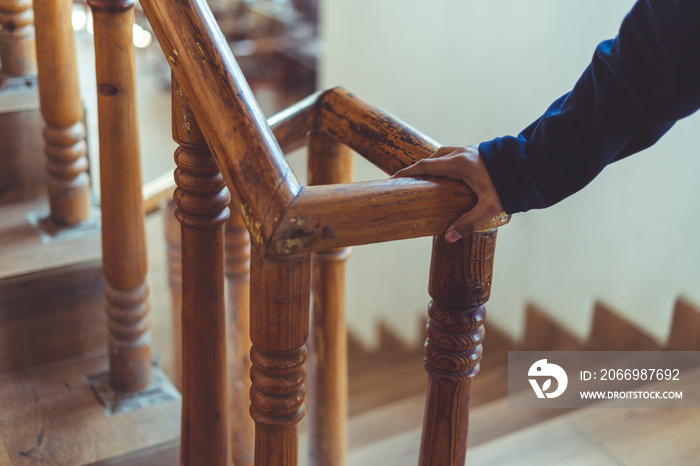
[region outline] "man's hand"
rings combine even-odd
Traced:
[[[457,146],[443,146],[428,158],[419,161],[413,165],[398,171],[392,177],[404,177],[433,176],[446,177],[464,182],[473,190],[477,197],[477,203],[474,208],[461,216],[446,229],[445,239],[449,242],[454,242],[473,232],[486,222],[503,211],[503,207],[486,168],[479,154],[478,147],[474,145],[465,147]]]

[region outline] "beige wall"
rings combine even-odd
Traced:
[[[344,85],[443,143],[470,143],[518,132],[542,113],[549,103],[569,89],[586,66],[598,41],[614,36],[633,0],[353,0],[324,0],[321,13],[324,53],[321,65],[321,85]],[[679,123],[655,148],[611,166],[582,192],[548,210],[517,215],[500,233],[489,318],[516,337],[522,330],[523,307],[527,301],[536,302],[580,336],[587,334],[593,302],[602,299],[662,340],[666,337],[674,300],[681,294],[700,304],[700,242],[698,238],[700,151],[692,138],[700,132],[700,114]],[[417,319],[425,312],[430,241],[421,239],[391,244],[356,248],[350,264],[348,315],[350,326],[373,342],[375,318],[387,320],[392,328],[409,338],[418,337]],[[382,173],[364,163],[358,169],[358,179],[382,178]]]

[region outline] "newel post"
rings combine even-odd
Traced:
[[[90,189],[87,171],[88,163],[87,157],[86,130],[82,120],[84,112],[79,90],[75,43],[71,20],[72,0],[42,0],[34,3],[39,94],[41,110],[46,126],[44,132],[48,177],[48,189],[51,218],[57,224],[70,226],[88,220],[90,213]]]
[[[107,285],[106,292],[109,333],[110,379],[112,387],[119,391],[137,391],[146,388],[152,380],[151,342],[148,297],[149,291],[146,282],[147,264],[137,115],[134,52],[132,40],[132,25],[134,20],[133,1],[89,0],[94,19],[98,115],[100,145],[103,269]]]
[[[465,464],[467,440],[471,380],[479,371],[486,313],[484,306],[490,295],[497,227],[507,222],[509,218],[505,215],[490,222],[479,231],[455,243],[447,243],[442,235],[434,237],[430,270],[429,291],[432,298],[428,311],[427,338],[425,345],[425,368],[429,375],[419,465],[424,466],[461,466]]]
[[[173,138],[180,146],[175,153],[175,160],[178,167],[175,172],[177,187],[174,197],[177,208],[176,215],[181,224],[182,264],[182,388],[183,403],[181,435],[181,464],[188,466],[208,465],[225,466],[229,464],[227,412],[226,318],[224,288],[224,224],[229,215],[228,205],[231,197],[186,99],[173,76]]]
[[[309,346],[309,394],[312,401],[309,406],[310,424],[310,451],[313,465],[345,465],[347,449],[347,426],[348,394],[347,365],[347,341],[345,319],[345,266],[351,248],[338,248],[331,250],[318,252],[313,255],[313,299],[311,331]],[[309,185],[321,185],[352,182],[353,172],[353,151],[323,133],[310,133],[309,138],[309,156],[308,169]]]

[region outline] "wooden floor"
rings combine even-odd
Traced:
[[[179,397],[147,407],[109,417],[85,379],[86,375],[101,373],[108,370],[106,352],[91,355],[19,373],[11,373],[0,377],[0,403],[2,415],[0,419],[0,436],[5,452],[0,449],[0,465],[4,454],[8,457],[12,466],[43,465],[84,465],[155,445],[171,443],[179,438],[180,402]]]

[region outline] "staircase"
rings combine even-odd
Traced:
[[[89,185],[81,111],[71,82],[41,96],[48,156],[48,193],[0,206],[3,223],[0,233],[0,442],[0,466],[44,464],[120,465],[222,465],[273,464],[305,464],[310,450],[312,464],[341,464],[349,447],[348,464],[456,464],[464,462],[467,420],[471,418],[469,461],[487,465],[530,460],[539,465],[566,451],[627,464],[624,441],[614,435],[630,419],[646,416],[635,412],[604,419],[620,428],[601,440],[593,407],[574,413],[563,410],[510,410],[505,402],[508,349],[659,349],[661,345],[599,305],[589,341],[581,344],[532,307],[528,316],[530,327],[524,341],[517,344],[490,328],[481,359],[485,303],[489,296],[497,228],[509,221],[499,215],[466,240],[450,246],[440,234],[454,217],[476,202],[466,185],[449,180],[403,179],[352,184],[352,148],[389,174],[433,153],[438,144],[344,89],[333,88],[311,96],[266,123],[202,0],[172,3],[144,0],[143,5],[173,71],[173,137],[178,144],[175,199],[178,224],[168,235],[176,333],[174,377],[183,394],[181,399],[151,357],[142,207],[173,192],[171,182],[160,189],[141,188],[134,111],[131,36],[132,2],[90,1],[95,20],[102,156],[102,231],[98,233],[89,200]],[[425,354],[388,337],[380,352],[367,353],[344,341],[343,277],[348,246],[434,235]],[[698,349],[697,309],[680,300],[669,349]],[[66,27],[46,20],[65,17],[65,3],[43,3],[37,7],[39,50],[47,50]],[[697,455],[685,435],[697,425],[692,411],[648,421],[679,419],[678,427],[659,426],[672,432],[677,461]],[[309,148],[309,186],[301,186],[282,154],[306,143]],[[72,68],[56,53],[40,56],[39,85],[45,91],[51,70]],[[549,434],[560,442],[561,452],[539,446]],[[28,5],[18,1],[11,11],[26,20]],[[18,35],[17,20],[4,30]]]
[[[467,458],[467,465],[547,465],[551,464],[652,465],[660,464],[695,465],[700,457],[700,446],[697,442],[697,433],[700,428],[700,409],[678,408],[651,409],[627,408],[613,408],[614,401],[593,402],[583,409],[557,409],[509,408],[507,396],[507,351],[578,351],[594,348],[603,351],[650,351],[662,349],[681,351],[700,351],[700,331],[695,323],[700,316],[700,308],[681,298],[676,303],[669,339],[663,347],[633,324],[602,304],[596,306],[591,333],[587,341],[579,341],[564,328],[536,306],[528,305],[526,312],[526,331],[522,340],[515,345],[497,331],[488,327],[482,371],[474,380]],[[353,466],[394,466],[414,464],[419,451],[424,394],[416,393],[379,408],[349,417],[349,441],[351,449],[347,464]],[[686,371],[683,377],[695,386],[700,381],[700,366]],[[648,383],[639,389],[655,390],[659,383]],[[689,395],[695,400],[700,396],[697,391]],[[489,344],[492,333],[495,341]],[[521,395],[530,398],[530,392]]]

